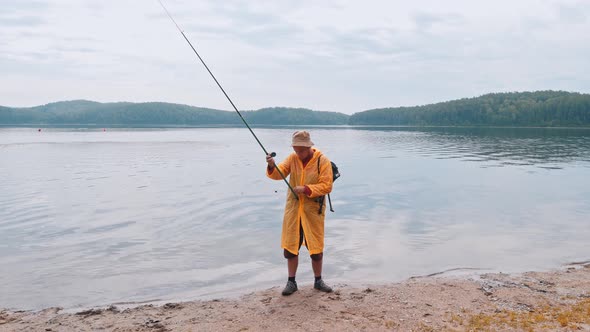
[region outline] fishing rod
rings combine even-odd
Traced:
[[[270,155],[269,154],[251,128],[245,120],[240,112],[216,78],[197,51],[185,34],[164,5],[161,0],[158,1],[168,16],[172,21],[175,25],[186,41],[192,49],[206,69],[232,106],[255,139],[262,149],[266,155]],[[279,167],[275,164],[276,169],[295,197],[298,200],[298,196],[283,174]],[[272,152],[270,157],[275,157],[277,153]]]

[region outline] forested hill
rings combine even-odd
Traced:
[[[584,94],[559,91],[539,91],[535,92],[494,93],[474,98],[461,99],[422,106],[375,109],[348,115],[342,113],[313,111],[308,109],[276,107],[241,112],[248,123],[254,125],[396,125],[423,126],[590,126],[590,94]],[[29,108],[12,108],[0,106],[0,125],[47,125],[146,126],[243,125],[235,111],[227,111],[160,102],[142,103],[121,102],[117,103],[101,103],[83,100],[58,102]]]
[[[474,98],[462,99],[422,106],[387,108],[370,110],[354,114],[350,118],[349,125],[398,125],[469,126],[475,125],[490,126],[590,126],[590,94],[584,94],[559,91],[536,91],[538,92],[493,93]]]
[[[270,125],[273,124],[290,124],[294,125],[301,124],[328,125],[344,125],[348,124],[350,116],[342,113],[332,112],[320,112],[302,108],[288,108],[275,107],[271,108],[265,108],[255,111],[242,112],[243,116],[249,123]]]
[[[16,108],[0,107],[0,125],[78,125],[76,124],[90,125],[153,126],[187,126],[210,125],[241,125],[242,121],[235,111],[226,111],[176,104],[156,102],[146,103],[131,103],[127,102],[113,103],[101,103],[83,100],[58,102],[30,108]],[[302,125],[332,125],[347,124],[349,115],[332,112],[320,112],[307,109],[283,108],[276,107],[263,109],[255,111],[241,111],[243,116],[249,124]]]

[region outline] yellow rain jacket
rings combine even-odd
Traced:
[[[307,186],[311,191],[310,197],[300,193],[298,201],[291,190],[287,189],[287,197],[283,222],[281,246],[297,256],[299,249],[300,231],[302,227],[306,245],[309,251],[310,255],[322,253],[324,248],[324,223],[326,202],[324,202],[321,213],[319,213],[320,204],[317,199],[331,192],[333,183],[331,161],[316,148],[311,148],[314,152],[311,159],[304,168],[302,162],[294,152],[273,169],[272,173],[266,172],[268,177],[275,180],[283,180],[277,169],[277,166],[285,177],[289,176],[289,183],[293,188],[297,186]],[[318,172],[318,159],[321,155],[320,163]]]

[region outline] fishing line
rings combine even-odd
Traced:
[[[216,78],[197,51],[185,34],[164,5],[161,0],[158,1],[168,16],[170,18],[191,48],[214,80],[217,85],[221,90],[233,108],[237,113],[241,119],[262,149],[266,155],[270,155],[269,154],[251,128],[245,120],[240,112]],[[282,178],[296,198],[298,199],[298,196],[295,192],[277,165],[275,165],[276,170],[278,171]],[[275,157],[277,153],[272,152],[270,157]]]

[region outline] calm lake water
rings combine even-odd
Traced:
[[[62,129],[0,128],[0,308],[37,309],[53,306],[76,308],[130,302],[187,300],[231,296],[285,284],[286,266],[279,243],[286,184],[265,178],[265,156],[246,128],[132,129]],[[391,282],[452,269],[512,272],[551,269],[570,262],[590,260],[590,129],[386,128],[319,127],[309,129],[317,146],[340,166],[342,177],[335,183],[332,198],[335,212],[327,214],[324,278],[333,285],[362,285],[378,282]],[[257,128],[253,129],[269,151],[277,151],[279,161],[291,152],[289,145],[293,128]],[[306,286],[313,282],[309,256],[303,248],[297,282]]]

